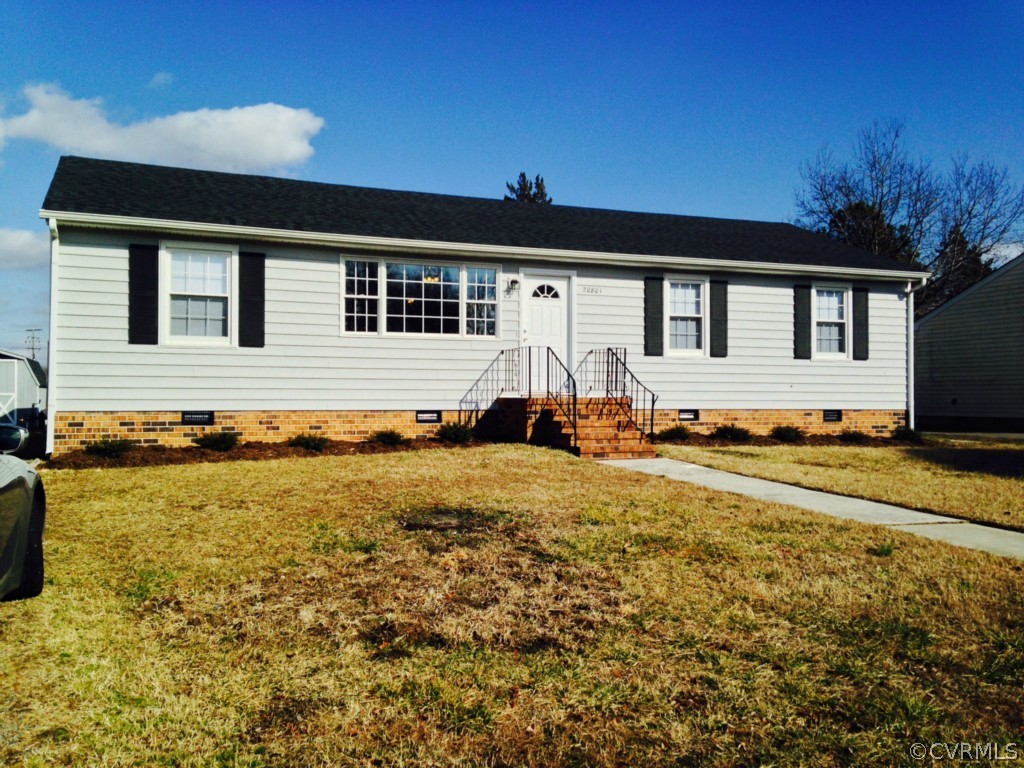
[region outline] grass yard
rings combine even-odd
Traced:
[[[905,535],[577,460],[558,452],[518,445],[473,449],[127,469],[48,472],[47,588],[38,600],[0,605],[0,765],[213,766],[561,766],[916,765],[907,752],[914,742],[1023,742],[1024,738],[1024,568],[1022,564]]]
[[[740,474],[788,483],[808,488],[885,502],[909,508],[953,515],[982,522],[989,522],[1024,530],[1024,443],[987,440],[954,440],[930,437],[925,444],[884,447],[780,446],[760,447],[739,445],[721,448],[674,445],[659,445],[661,455]]]

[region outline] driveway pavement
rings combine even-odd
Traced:
[[[777,502],[845,519],[885,526],[960,546],[1024,560],[1024,534],[967,522],[956,518],[911,510],[891,505],[811,490],[708,468],[685,462],[666,458],[626,460],[605,460],[600,463],[700,485],[717,490],[732,492],[764,500]]]

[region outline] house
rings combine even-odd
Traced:
[[[925,428],[1024,431],[1024,256],[1018,256],[971,287],[918,320],[915,327],[916,399],[920,425]]]
[[[16,424],[33,430],[42,428],[47,406],[47,383],[46,372],[37,360],[15,353],[0,349],[0,424]]]
[[[281,440],[299,432],[319,431],[336,438],[359,439],[375,429],[394,428],[410,435],[428,433],[441,421],[474,417],[531,438],[542,421],[585,456],[615,453],[593,449],[594,430],[634,427],[639,434],[684,421],[701,431],[732,422],[762,433],[779,424],[795,424],[815,433],[854,429],[883,434],[908,421],[913,292],[928,276],[788,224],[537,205],[66,157],[60,160],[40,214],[49,224],[52,239],[49,451],[61,453],[103,436],[133,438],[145,444],[185,445],[204,429],[232,429],[251,440]]]

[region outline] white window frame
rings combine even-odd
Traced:
[[[839,283],[817,283],[812,285],[811,294],[811,351],[812,359],[839,361],[852,359],[852,285]],[[827,291],[842,291],[844,316],[842,322],[844,330],[844,352],[840,353],[818,352],[818,291]]]
[[[161,345],[202,348],[229,348],[238,347],[239,266],[239,248],[235,245],[181,241],[161,241],[159,248],[159,295],[158,300],[159,322],[159,337]],[[228,326],[228,334],[224,337],[208,337],[173,335],[171,331],[172,260],[172,253],[177,250],[200,251],[228,255],[228,304],[226,315]]]
[[[382,283],[386,278],[382,271],[384,267],[384,261],[377,258],[369,258],[361,256],[347,256],[342,253],[340,261],[340,293],[341,297],[340,312],[340,328],[342,335],[355,336],[376,336],[381,334],[382,330],[381,323],[384,316],[382,309],[382,303],[386,301],[386,297],[382,298]],[[377,292],[376,297],[362,294],[355,294],[349,295],[347,291],[347,274],[346,261],[362,262],[375,264],[377,268]],[[347,302],[349,298],[366,300],[375,299],[377,303],[377,330],[372,331],[346,330],[346,320]]]
[[[665,356],[675,356],[693,358],[702,358],[707,357],[709,344],[708,335],[709,329],[708,324],[709,280],[707,276],[680,274],[665,275],[663,286],[663,303],[664,311],[663,334],[663,348]],[[699,284],[701,292],[700,298],[701,312],[699,316],[701,324],[701,343],[698,349],[674,349],[671,345],[671,320],[673,316],[671,309],[671,287],[673,283]]]
[[[348,337],[370,337],[381,336],[436,340],[453,339],[464,339],[488,342],[501,340],[502,310],[502,269],[499,264],[476,262],[460,262],[414,257],[396,256],[392,258],[384,258],[353,254],[341,254],[339,263],[340,273],[339,285],[341,301],[339,323],[340,335]],[[425,333],[387,331],[387,264],[410,264],[420,266],[452,267],[459,269],[459,334]],[[345,326],[345,303],[347,298],[357,298],[347,294],[345,261],[359,261],[376,263],[378,268],[378,300],[377,331],[346,331]],[[495,270],[495,336],[467,334],[466,330],[467,300],[467,271],[471,268]]]

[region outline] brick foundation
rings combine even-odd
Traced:
[[[239,433],[243,441],[282,442],[299,433],[309,432],[319,433],[333,439],[359,441],[378,430],[393,429],[410,438],[431,436],[438,426],[416,423],[415,411],[274,411],[216,412],[215,426],[181,425],[181,412],[122,412],[61,412],[56,414],[54,455],[61,455],[103,438],[131,439],[141,445],[190,446],[194,437],[208,432],[231,431]],[[683,422],[697,432],[708,433],[721,424],[737,424],[756,434],[766,434],[778,425],[795,425],[812,434],[835,434],[848,429],[881,436],[889,435],[895,427],[906,424],[906,410],[842,410],[842,422],[824,422],[822,410],[722,410],[700,409],[700,421],[679,422],[677,409],[657,409],[655,417],[655,432]],[[510,411],[502,417],[520,423],[502,425],[525,441],[532,439],[534,424],[529,417]],[[442,422],[459,420],[459,411],[443,411]]]
[[[888,436],[897,427],[907,424],[907,410],[842,410],[842,422],[825,422],[822,410],[801,409],[779,410],[733,410],[699,409],[700,421],[679,421],[677,409],[657,409],[655,413],[655,432],[683,423],[698,433],[710,433],[721,424],[732,424],[749,429],[753,434],[766,435],[776,426],[797,426],[809,434],[837,434],[845,430],[860,431],[873,436]]]
[[[192,438],[209,432],[230,431],[239,433],[241,441],[282,442],[299,433],[319,433],[332,439],[358,441],[379,430],[393,429],[410,438],[427,437],[435,433],[438,425],[416,424],[415,411],[266,411],[215,412],[215,426],[181,425],[181,411],[121,412],[58,412],[55,423],[54,457],[81,448],[86,444],[106,438],[132,440],[141,445],[160,445],[179,447],[192,445]],[[458,421],[459,411],[444,411],[441,422]]]

